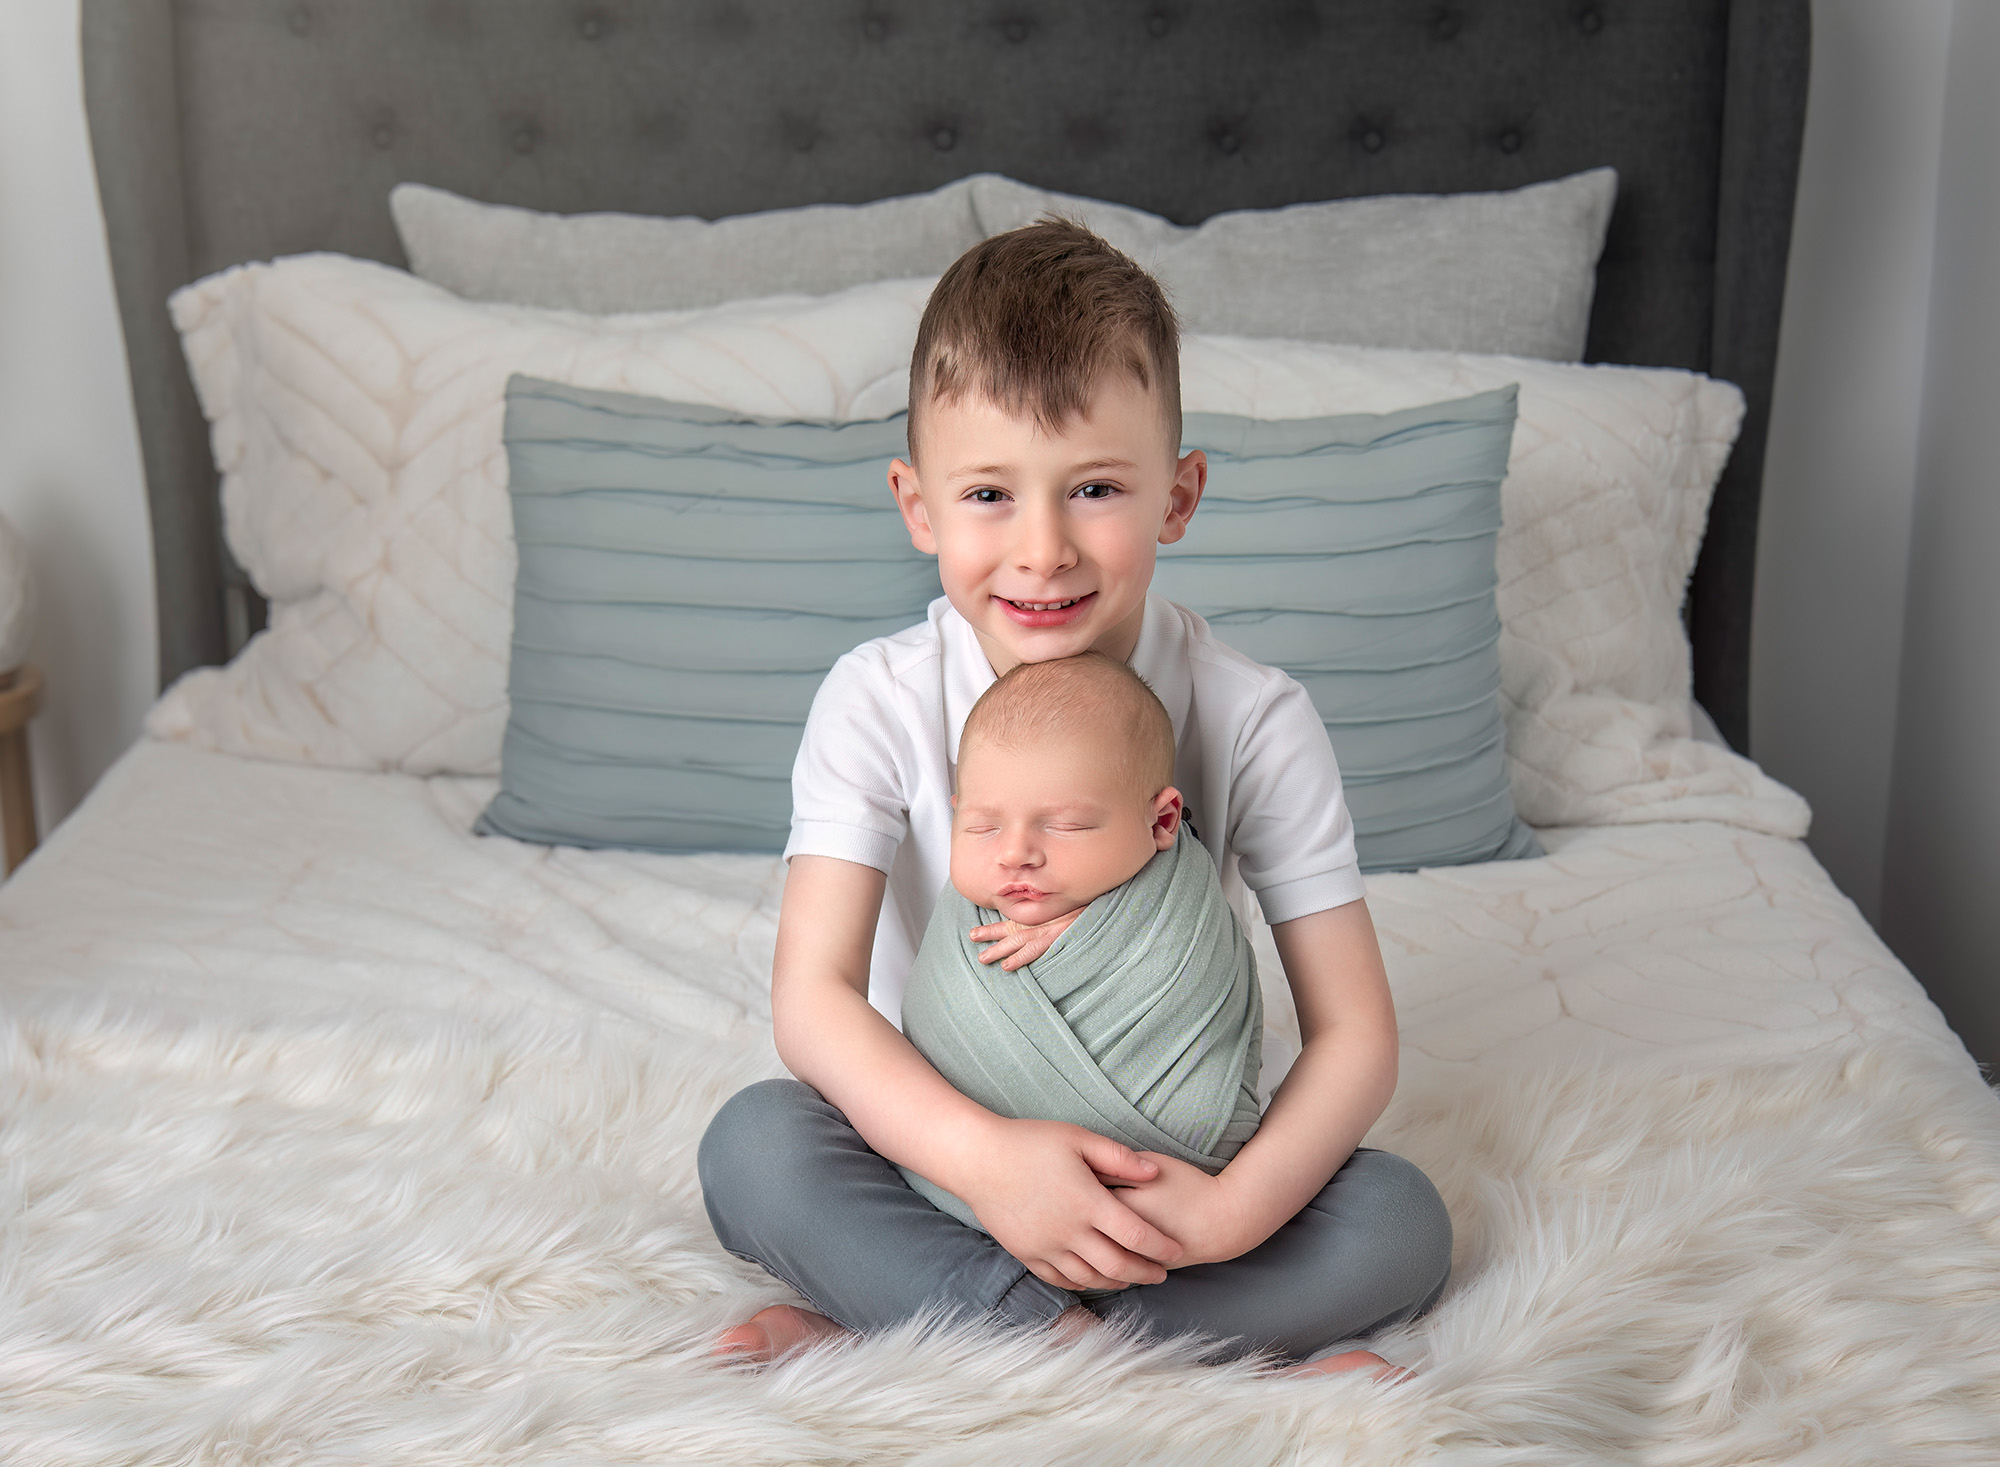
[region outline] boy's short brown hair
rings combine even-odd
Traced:
[[[1107,758],[1145,799],[1173,783],[1177,753],[1171,718],[1150,685],[1128,665],[1094,650],[1068,657],[1019,664],[993,683],[971,708],[961,734],[960,763],[969,749],[988,744],[1019,749],[1043,740],[1085,738],[1104,745]]]
[[[1087,409],[1094,389],[1111,371],[1127,372],[1157,396],[1174,455],[1179,453],[1181,426],[1178,319],[1155,278],[1080,223],[1052,215],[1028,226],[990,237],[957,259],[935,286],[922,319],[911,364],[908,433],[913,461],[921,412],[932,403],[978,393],[1012,412],[1029,411],[1044,430],[1053,434]]]

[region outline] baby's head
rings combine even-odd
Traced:
[[[1136,875],[1154,854],[1174,844],[1182,813],[1182,797],[1172,786],[1176,747],[1170,717],[1151,689],[1131,668],[1099,653],[1017,665],[992,685],[970,711],[960,740],[951,849],[951,883],[966,899],[1030,926],[1074,911]]]
[[[1198,450],[1182,456],[1178,324],[1160,286],[1146,271],[1078,223],[1048,219],[986,240],[959,258],[939,280],[922,319],[910,371],[909,460],[896,460],[888,476],[916,547],[938,556],[942,584],[955,609],[971,624],[995,670],[1097,649],[1122,662],[1136,643],[1158,545],[1180,540],[1205,484],[1206,460]]]

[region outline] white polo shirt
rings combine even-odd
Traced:
[[[973,703],[997,679],[971,626],[940,596],[916,627],[860,645],[835,664],[815,697],[793,773],[794,814],[786,854],[837,857],[886,872],[887,886],[871,962],[870,1001],[897,1023],[907,974],[949,870],[950,801],[960,734]],[[1365,895],[1334,751],[1306,691],[1283,672],[1257,663],[1219,642],[1201,617],[1159,596],[1149,596],[1131,666],[1153,687],[1172,719],[1177,746],[1176,782],[1195,830],[1217,861],[1228,891],[1239,881],[1257,895],[1266,919],[1275,924],[1348,903]]]

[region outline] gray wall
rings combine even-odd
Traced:
[[[1952,0],[1815,0],[1812,77],[1763,494],[1753,632],[1751,752],[1768,771],[1806,796],[1815,811],[1810,846],[1845,892],[1872,921],[1879,915],[1895,734],[1909,523],[1916,482]]]
[[[1767,770],[1804,793],[1815,809],[1810,845],[1838,883],[1919,977],[1978,1060],[2000,1060],[2000,747],[2000,480],[1988,426],[2000,421],[2000,6],[1995,0],[1814,0],[1814,69],[1760,529],[1752,677],[1752,753]]]
[[[1918,974],[1977,1058],[2000,1062],[2000,451],[2000,86],[2000,4],[1961,0],[1953,24],[1943,122],[1941,180],[1921,451],[1914,504],[1881,920],[1883,934]]]
[[[0,43],[0,508],[26,539],[41,589],[39,631],[30,655],[46,672],[47,702],[29,732],[43,830],[67,814],[134,738],[155,691],[156,650],[152,552],[136,428],[83,114],[77,0],[17,0],[0,8],[7,29]]]

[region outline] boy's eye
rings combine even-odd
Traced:
[[[979,504],[996,504],[1004,501],[1006,496],[1003,491],[989,487],[982,487],[971,490],[967,498]]]
[[[1118,492],[1116,485],[1100,482],[1093,482],[1080,487],[1075,491],[1076,497],[1094,500],[1108,498]]]

